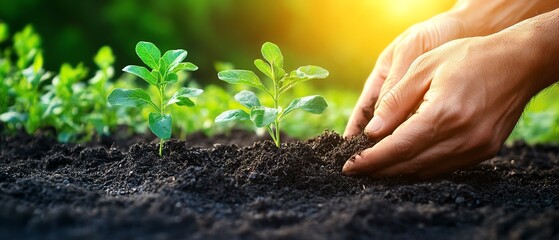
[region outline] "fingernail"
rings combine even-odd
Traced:
[[[372,119],[365,128],[365,132],[369,134],[373,134],[379,130],[382,126],[383,124],[383,120],[378,116],[374,116]]]
[[[346,161],[342,169],[342,173],[345,175],[353,175],[353,171],[352,173],[351,169],[354,162],[353,156],[352,158]]]

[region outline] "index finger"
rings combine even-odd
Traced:
[[[366,83],[362,92],[350,117],[344,133],[344,137],[348,137],[353,136],[360,134],[364,131],[366,124],[372,119],[374,111],[374,106],[378,98],[383,81],[384,83],[384,79],[379,73],[378,75],[374,70]]]
[[[354,136],[362,133],[367,124],[373,116],[375,103],[377,102],[380,92],[380,90],[386,78],[391,66],[394,42],[393,42],[383,51],[377,60],[375,67],[368,78],[365,84],[362,92],[350,117],[344,133],[344,137]]]
[[[432,145],[435,138],[433,126],[424,114],[414,114],[399,127],[395,130],[393,134],[386,137],[373,146],[354,156],[346,162],[342,170],[345,175],[362,175],[371,173],[377,170],[403,162],[413,158],[420,154]]]

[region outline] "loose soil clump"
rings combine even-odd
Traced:
[[[286,141],[279,150],[272,141],[260,141],[232,135],[219,137],[221,143],[200,135],[187,141],[172,140],[166,143],[163,157],[159,157],[157,143],[137,143],[129,147],[59,144],[47,137],[16,136],[0,138],[0,239],[287,239],[510,239],[559,239],[559,148],[555,146],[530,146],[519,144],[503,148],[498,156],[470,169],[459,171],[438,179],[420,182],[345,177],[340,174],[343,163],[357,152],[372,145],[363,136],[347,140],[335,133],[326,132],[310,141]],[[223,139],[235,139],[235,145]]]

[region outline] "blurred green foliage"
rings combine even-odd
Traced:
[[[230,21],[219,17],[236,18],[237,1],[233,0],[200,1],[194,0],[167,1],[147,0],[140,1],[132,0],[115,0],[83,1],[53,0],[49,1],[29,0],[19,0],[17,1],[0,1],[0,21],[5,21],[16,29],[20,29],[29,23],[33,24],[44,37],[43,45],[46,50],[45,59],[45,68],[50,69],[55,69],[63,63],[77,64],[94,55],[101,46],[108,45],[112,47],[115,55],[119,56],[114,63],[116,69],[120,69],[131,63],[138,65],[139,61],[134,54],[127,50],[133,47],[139,40],[148,40],[156,43],[163,49],[170,49],[179,46],[192,50],[193,61],[203,66],[211,66],[217,57],[232,60],[238,58],[243,59],[243,48],[250,44],[237,44],[235,48],[231,48],[221,40],[225,36],[230,39],[235,37],[234,33],[217,36],[218,32],[230,31],[221,29],[222,23]],[[197,78],[218,82],[212,69],[205,68],[195,74]],[[86,67],[95,67],[91,61],[84,62]],[[252,1],[243,1],[242,5],[248,6]],[[0,37],[3,32],[0,28]]]
[[[125,65],[139,63],[135,56],[128,50],[141,40],[154,42],[164,49],[180,47],[190,50],[194,62],[201,66],[211,66],[215,60],[234,62],[242,69],[250,68],[257,54],[250,51],[268,40],[283,46],[285,56],[292,60],[286,68],[292,68],[312,63],[330,70],[333,75],[320,84],[347,88],[358,89],[369,73],[377,55],[390,41],[411,24],[428,18],[450,7],[453,1],[444,0],[414,1],[404,4],[400,1],[387,0],[371,1],[308,0],[304,1],[290,0],[268,1],[240,0],[180,0],[170,1],[148,0],[84,0],[80,1],[58,0],[7,0],[0,2],[0,21],[8,22],[14,29],[21,29],[27,24],[33,24],[43,37],[46,69],[55,69],[65,62],[75,65],[81,62],[88,68],[95,67],[91,61],[84,61],[94,55],[101,46],[108,45],[112,47],[117,58],[114,64],[115,69],[122,69]],[[193,78],[202,79],[204,83],[216,83],[215,72],[210,68],[203,68],[193,74]]]
[[[108,134],[123,122],[117,118],[117,113],[124,119],[129,115],[133,116],[132,112],[118,112],[110,108],[106,103],[107,92],[113,88],[113,84],[110,80],[114,73],[112,66],[114,59],[110,47],[101,47],[94,59],[99,68],[92,78],[88,80],[89,70],[81,63],[74,66],[67,63],[62,64],[57,74],[44,69],[41,38],[35,31],[33,27],[29,25],[21,31],[14,34],[12,40],[12,45],[1,50],[0,61],[0,92],[2,96],[0,103],[0,121],[7,125],[7,131],[15,132],[23,128],[28,134],[33,134],[40,130],[47,130],[52,129],[59,141],[63,142],[88,140],[95,135],[99,136]],[[134,125],[134,121],[128,121],[129,124]]]
[[[18,28],[9,27],[5,22],[0,22],[0,124],[4,124],[3,131],[12,132],[22,129],[32,134],[39,130],[53,128],[60,141],[83,141],[95,136],[107,135],[115,132],[117,126],[125,124],[134,132],[146,132],[147,126],[144,120],[149,112],[144,109],[135,109],[113,108],[106,104],[106,96],[113,88],[132,88],[146,86],[129,74],[116,74],[114,67],[119,55],[109,47],[103,46],[93,53],[93,67],[88,67],[80,61],[71,64],[63,63],[49,68],[48,57],[57,53],[45,54],[44,41],[31,25]],[[214,118],[225,110],[242,107],[233,99],[233,93],[244,89],[238,86],[229,86],[225,89],[215,85],[200,86],[197,82],[205,82],[209,79],[181,74],[177,85],[184,85],[186,77],[193,79],[188,85],[205,89],[205,93],[195,101],[201,107],[185,109],[171,107],[172,114],[177,116],[172,129],[182,138],[195,131],[201,131],[209,135],[228,131],[233,127],[254,129],[251,123],[231,125],[215,125]],[[329,106],[323,115],[310,115],[295,111],[283,124],[283,131],[294,137],[303,138],[313,137],[326,129],[342,132],[358,96],[357,92],[350,89],[307,85],[297,88],[287,95],[288,99],[318,93],[328,99]],[[559,87],[555,86],[545,90],[528,104],[525,112],[511,135],[508,141],[523,140],[532,143],[559,142]],[[213,58],[210,64],[200,66],[213,74],[211,78],[217,80],[216,71],[207,66],[213,66],[220,71],[233,68],[232,64],[225,62],[216,62]],[[262,95],[262,103],[269,104],[271,100]],[[12,34],[12,29],[22,29]],[[26,3],[32,1],[20,1]]]
[[[509,138],[509,141],[523,140],[531,144],[540,143],[559,143],[559,86],[556,84],[544,90],[531,100]]]

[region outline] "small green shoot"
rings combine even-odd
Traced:
[[[172,134],[172,115],[166,113],[167,107],[173,104],[191,107],[195,105],[189,98],[198,96],[204,91],[200,89],[182,87],[169,98],[166,95],[166,89],[168,85],[175,83],[178,79],[177,73],[184,70],[189,71],[194,71],[199,68],[190,62],[183,62],[187,55],[187,51],[180,49],[167,51],[161,57],[161,52],[153,43],[140,41],[137,45],[135,49],[138,56],[151,70],[141,66],[130,65],[125,67],[123,71],[130,73],[139,77],[158,89],[159,97],[159,104],[154,103],[148,93],[142,89],[138,88],[134,89],[126,89],[118,88],[113,90],[108,96],[107,101],[112,105],[131,107],[140,107],[146,105],[150,105],[156,111],[149,114],[148,124],[150,129],[156,136],[160,138],[159,151],[159,155],[162,155],[164,141],[170,139]]]
[[[254,72],[247,70],[226,70],[218,73],[219,79],[231,84],[240,84],[252,87],[260,90],[271,97],[273,101],[274,106],[263,106],[255,93],[244,89],[233,97],[240,103],[248,109],[248,111],[240,109],[226,111],[216,117],[216,123],[232,121],[240,121],[249,120],[253,122],[256,127],[262,128],[266,128],[277,147],[280,147],[280,123],[282,119],[294,110],[298,109],[315,114],[321,114],[328,106],[324,98],[319,95],[308,96],[294,99],[285,109],[280,106],[280,99],[282,95],[297,84],[313,79],[322,79],[328,77],[329,72],[321,67],[313,66],[304,66],[288,73],[283,69],[284,59],[282,54],[278,46],[269,42],[265,42],[261,49],[262,55],[266,61],[259,59],[254,60],[255,66],[265,75],[271,80],[272,86],[266,87]]]

